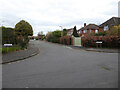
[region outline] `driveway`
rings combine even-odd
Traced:
[[[33,44],[38,47],[39,47],[40,51],[41,52],[37,55],[19,62],[15,62],[10,64],[6,64],[2,66],[3,74],[3,88],[117,88],[118,86],[118,54],[116,53],[111,53],[95,52],[73,49],[69,47],[61,45],[55,44],[50,43],[42,41],[31,41],[29,42]]]

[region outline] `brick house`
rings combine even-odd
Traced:
[[[84,22],[84,27],[80,28],[78,31],[79,35],[81,36],[85,36],[91,33],[98,33],[99,31],[99,26],[94,24],[85,25],[87,24],[85,23]]]
[[[73,34],[73,28],[69,28],[71,29],[67,29],[67,35],[70,36]]]
[[[113,17],[111,18],[100,25],[99,26],[99,31],[101,32],[111,30],[111,29],[113,26],[117,26],[120,25],[120,18],[118,17]]]

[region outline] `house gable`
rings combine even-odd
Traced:
[[[108,27],[112,26],[116,26],[120,25],[120,18],[118,17],[112,17],[112,18],[101,24],[100,27],[108,26]]]

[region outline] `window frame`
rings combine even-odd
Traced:
[[[97,30],[96,28],[95,33],[98,33],[98,29]]]
[[[87,33],[87,30],[82,31],[85,33]]]
[[[108,31],[109,29],[109,27],[108,26],[104,26],[104,31]]]

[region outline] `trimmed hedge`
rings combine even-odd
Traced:
[[[23,50],[25,49],[19,46],[14,46],[12,47],[8,47],[8,52],[7,51],[7,47],[0,48],[0,52],[2,50],[3,55],[4,54],[10,52],[19,51],[19,50]]]
[[[96,47],[97,46],[96,41],[102,41],[103,43],[102,42],[102,47],[107,48],[120,48],[120,37],[118,36],[85,36],[87,37],[82,37],[82,43],[84,47]]]
[[[66,45],[71,45],[72,43],[72,37],[70,36],[64,36],[60,38],[60,43]]]

